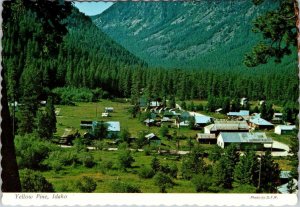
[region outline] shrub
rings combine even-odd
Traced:
[[[58,171],[62,169],[62,166],[65,166],[72,165],[80,163],[78,156],[78,152],[77,154],[74,150],[63,150],[59,149],[50,153],[49,156],[43,163],[52,169],[56,171]]]
[[[207,175],[199,174],[195,176],[191,179],[192,184],[193,183],[194,184],[196,192],[212,192],[209,190],[212,182],[211,177]]]
[[[152,168],[145,166],[143,166],[138,173],[139,177],[147,179],[145,178],[152,178],[155,174],[154,170]]]
[[[152,155],[151,154],[151,148],[147,146],[144,147],[144,152],[146,156]]]
[[[93,155],[90,154],[86,152],[85,153],[81,153],[80,156],[79,160],[85,167],[92,168],[95,164]]]
[[[93,146],[97,149],[95,150],[102,150],[108,147],[106,142],[98,140],[94,140],[93,142]]]
[[[77,152],[88,151],[87,146],[86,146],[84,138],[78,137],[73,141],[73,143],[75,148]]]
[[[42,175],[40,172],[37,172],[29,169],[25,169],[20,171],[20,180],[21,184],[22,192],[54,192],[54,190],[52,184],[47,181]]]
[[[16,153],[17,161],[19,169],[27,168],[30,169],[39,169],[43,167],[43,161],[49,156],[50,152],[59,147],[57,147],[49,142],[40,139],[31,134],[28,134],[24,136],[16,136],[15,140]]]
[[[162,193],[166,193],[167,192],[166,189],[172,187],[173,187],[174,183],[171,178],[167,175],[161,172],[158,172],[154,177],[154,181],[155,185],[159,187],[159,191]]]
[[[141,191],[138,186],[134,185],[124,182],[119,181],[115,181],[113,182],[112,183],[111,188],[112,192],[117,193],[141,193]]]
[[[112,169],[113,165],[113,162],[111,161],[105,161],[103,162],[102,162],[101,166],[106,169],[108,170]]]
[[[97,183],[95,182],[93,178],[85,176],[83,176],[83,178],[79,180],[75,183],[76,188],[81,192],[88,193],[95,191],[96,187],[97,187]]]
[[[120,168],[123,169],[130,168],[132,163],[135,161],[131,154],[132,153],[128,150],[121,152],[119,156],[118,155],[118,159],[120,166]]]

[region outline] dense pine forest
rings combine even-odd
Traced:
[[[239,99],[246,96],[249,101],[265,100],[273,114],[273,105],[279,106],[278,110],[293,117],[285,119],[294,125],[298,108],[296,101],[299,95],[297,69],[289,60],[296,60],[294,47],[278,69],[275,64],[261,69],[244,67],[232,68],[227,64],[217,69],[211,66],[203,67],[204,63],[197,67],[197,62],[192,63],[195,67],[156,67],[130,52],[115,41],[94,24],[91,18],[83,14],[69,2],[62,3],[46,1],[32,2],[20,0],[4,1],[2,50],[4,79],[7,92],[7,102],[10,108],[13,135],[17,137],[15,142],[19,167],[23,170],[20,175],[24,178],[28,174],[34,175],[34,170],[51,170],[56,173],[66,167],[83,166],[84,170],[93,168],[96,163],[93,156],[104,158],[106,171],[115,170],[111,160],[105,160],[109,152],[94,153],[88,154],[87,143],[78,138],[74,143],[74,148],[69,151],[64,151],[53,143],[54,136],[57,131],[57,126],[64,127],[63,123],[56,120],[55,105],[59,105],[68,111],[75,102],[89,110],[78,112],[85,115],[86,111],[94,115],[94,103],[100,100],[108,104],[113,104],[116,99],[126,106],[126,117],[119,116],[130,123],[141,123],[133,112],[141,97],[149,100],[169,100],[175,109],[175,103],[193,102],[193,100],[204,101],[206,109],[205,113],[209,113],[226,104],[227,112],[233,107],[232,99],[239,105]],[[243,165],[247,158],[238,159],[239,155],[235,146],[222,152],[227,156],[221,157],[221,152],[216,149],[192,148],[191,133],[192,128],[186,130],[190,137],[188,142],[185,136],[177,135],[177,128],[171,135],[166,127],[159,130],[163,137],[175,137],[174,140],[165,138],[171,147],[179,146],[180,139],[184,144],[182,148],[191,152],[182,162],[178,159],[171,164],[159,164],[155,156],[151,161],[152,172],[142,172],[139,176],[146,179],[154,176],[155,184],[159,186],[160,192],[166,192],[167,186],[174,185],[171,181],[164,186],[160,186],[160,179],[165,180],[164,173],[176,179],[178,170],[176,164],[182,164],[182,182],[191,181],[195,184],[197,192],[228,192],[234,188],[233,184],[240,183],[242,190],[233,192],[264,192],[276,192],[275,187],[269,186],[278,179],[279,167],[268,153],[262,167],[267,170],[276,169],[276,176],[269,179],[267,174],[262,175],[266,180],[258,191],[256,187],[260,188],[256,167],[255,179],[245,181],[247,185],[243,189]],[[120,136],[124,146],[119,146],[120,149],[131,147],[144,148],[146,156],[148,150],[144,140],[145,132],[138,134],[136,146],[129,142],[130,132],[125,128]],[[112,155],[124,162],[119,170],[131,169],[131,164],[140,156],[132,157],[129,150]],[[204,155],[214,151],[217,157],[208,159],[218,162],[217,168],[204,162]],[[212,178],[216,180],[214,188],[209,189],[210,183],[204,180]],[[102,140],[96,140],[96,149],[104,149]],[[257,157],[249,152],[250,159],[257,164]],[[200,61],[213,61],[216,57],[204,58]],[[54,191],[53,187],[45,185],[45,191]],[[136,192],[141,192],[131,186],[122,186]],[[148,114],[139,114],[139,119],[148,118]],[[223,172],[227,164],[231,167],[230,172]],[[60,186],[61,191],[67,190],[67,186]],[[234,175],[234,167],[238,162],[236,175]],[[231,177],[229,181],[224,178],[228,173]],[[125,109],[116,104],[120,111]],[[16,110],[14,102],[19,102]],[[74,119],[75,114],[67,114]],[[128,120],[128,113],[133,116]],[[147,170],[144,164],[138,163]],[[78,184],[79,190],[84,187]],[[82,118],[75,117],[78,122]],[[293,156],[293,162],[298,159]],[[80,192],[90,192],[85,189]],[[226,115],[220,114],[221,119]],[[41,104],[46,100],[46,105]],[[30,147],[36,144],[36,148]],[[146,157],[147,163],[150,158]]]

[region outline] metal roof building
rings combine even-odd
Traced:
[[[221,132],[247,132],[249,131],[249,127],[246,121],[215,121],[214,124],[209,125],[205,127],[204,128],[204,132],[208,134],[209,134],[213,133],[218,134]]]
[[[224,148],[230,144],[234,143],[240,145],[241,148],[243,148],[247,146],[253,146],[257,148],[263,148],[263,145],[266,144],[272,144],[273,142],[274,141],[270,138],[267,138],[266,134],[264,133],[247,133],[229,132],[221,132],[218,137],[217,140],[217,144],[222,148]]]
[[[241,110],[238,112],[230,112],[226,114],[229,116],[249,116],[249,111],[247,110]]]
[[[276,134],[280,134],[279,135],[288,133],[294,130],[295,128],[296,130],[296,126],[294,125],[280,125],[276,126],[274,131]]]

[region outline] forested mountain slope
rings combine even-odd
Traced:
[[[122,69],[129,67],[142,66],[146,64],[118,44],[95,26],[88,17],[79,12],[77,8],[73,8],[71,13],[65,21],[67,25],[68,32],[63,38],[62,43],[59,43],[57,49],[50,51],[45,47],[40,46],[41,41],[47,41],[39,19],[35,13],[29,10],[25,10],[14,19],[9,19],[4,23],[3,52],[3,65],[5,72],[5,78],[7,82],[9,100],[15,99],[17,100],[28,94],[29,91],[40,99],[46,95],[48,90],[55,87],[69,85],[79,87],[88,87],[92,88],[99,87],[119,93],[120,89],[117,77],[118,74],[122,73]]]
[[[230,69],[237,68],[246,68],[243,64],[243,58],[245,53],[250,51],[253,46],[262,37],[258,34],[255,34],[251,31],[253,19],[268,10],[274,8],[276,2],[270,0],[259,6],[255,6],[252,2],[247,0],[235,1],[215,1],[203,0],[205,1],[181,2],[118,2],[113,5],[103,13],[92,17],[94,23],[115,40],[137,56],[147,61],[150,65],[155,66],[182,68]],[[296,54],[295,57],[291,57],[284,60],[284,64],[278,65],[271,63],[266,66],[262,66],[259,68],[267,68],[274,67],[278,68],[292,67],[296,67]]]

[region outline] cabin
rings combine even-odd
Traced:
[[[198,142],[202,144],[215,144],[217,143],[217,139],[215,134],[209,134],[201,133],[197,133],[196,136],[197,143]]]
[[[161,145],[161,139],[154,134],[155,133],[149,133],[151,134],[147,134],[145,137],[150,145]]]
[[[109,113],[105,112],[104,113],[103,112],[101,116],[104,117],[109,117],[110,116]]]
[[[239,132],[222,132],[218,135],[217,140],[217,145],[222,148],[224,148],[230,145],[231,144],[235,144],[240,148],[238,149],[243,150],[249,147],[253,148],[258,151],[263,150],[264,146],[264,144],[273,144],[273,140],[271,138],[267,138],[266,134],[264,133],[259,133]]]
[[[209,134],[215,134],[216,136],[221,132],[249,132],[249,127],[246,121],[232,121],[224,120],[221,120],[217,121],[213,122],[215,123],[204,127],[204,133]]]
[[[195,123],[195,128],[200,128],[205,126],[213,122],[213,118],[208,116],[202,115],[196,115],[195,117],[194,115]]]
[[[279,125],[275,127],[274,131],[275,133],[280,135],[285,134],[289,134],[293,132],[296,128],[296,126],[294,125]]]
[[[281,113],[275,113],[273,114],[272,123],[277,124],[278,124],[282,123],[283,119],[283,114]]]
[[[110,113],[114,112],[114,108],[112,107],[105,107],[105,113]]]
[[[80,137],[80,132],[79,134],[78,130],[74,130],[73,128],[66,128],[65,130],[64,128],[64,132],[63,134],[60,138],[58,142],[60,144],[67,145],[71,145],[73,140],[78,137]]]
[[[254,116],[256,117],[251,117],[249,120],[249,125],[254,128],[257,129],[264,129],[268,130],[274,128],[274,125],[268,121],[264,119],[259,117],[260,116]]]

